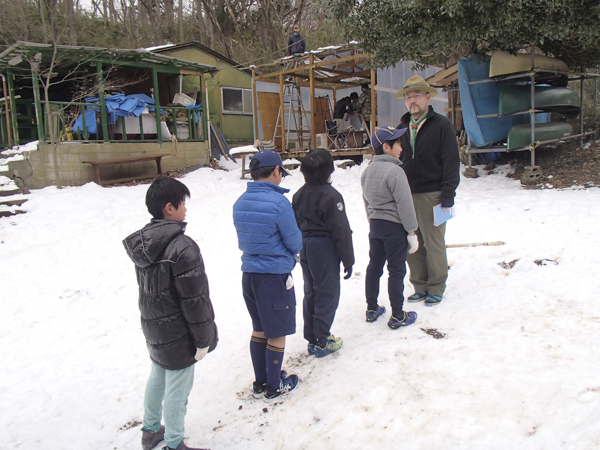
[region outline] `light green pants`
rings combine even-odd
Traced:
[[[445,235],[446,223],[437,227],[433,225],[433,207],[441,203],[441,191],[427,193],[413,194],[413,201],[418,223],[418,228],[416,232],[419,242],[419,248],[417,252],[407,255],[407,260],[410,270],[410,282],[414,285],[415,292],[424,291],[430,294],[442,295],[445,291],[448,274],[448,266],[445,243]]]
[[[185,416],[187,409],[188,397],[192,389],[194,378],[194,364],[182,370],[167,370],[152,362],[151,372],[146,387],[144,401],[144,407],[143,428],[154,433],[160,429],[161,416],[164,417],[165,433],[165,440],[169,448],[175,449],[183,439]]]

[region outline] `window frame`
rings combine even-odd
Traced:
[[[234,87],[226,86],[221,86],[221,110],[222,114],[235,115],[248,115],[252,117],[253,113],[252,89]],[[224,93],[225,90],[236,91],[241,91],[242,99],[242,110],[231,110],[225,108]],[[250,101],[246,101],[246,93],[250,93],[249,99]]]

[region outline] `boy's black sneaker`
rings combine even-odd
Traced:
[[[387,324],[389,328],[393,329],[397,329],[401,327],[411,325],[416,321],[417,317],[417,312],[403,312],[403,319],[401,320],[393,316],[391,316]]]
[[[386,308],[383,306],[379,306],[374,310],[367,310],[366,313],[366,321],[370,323],[375,322],[378,318],[380,316],[386,312]]]
[[[297,387],[299,380],[297,375],[293,374],[281,379],[279,389],[273,390],[270,386],[266,385],[265,389],[264,398],[268,400],[271,400],[276,398],[293,390]]]
[[[263,397],[265,391],[266,385],[266,383],[259,383],[255,381],[253,383],[253,397],[258,399]],[[283,381],[287,376],[287,372],[285,370],[281,370],[280,377]]]

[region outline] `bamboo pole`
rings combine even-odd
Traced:
[[[474,243],[452,244],[448,244],[447,243],[446,248],[453,248],[466,247],[487,246],[496,246],[505,245],[505,242],[499,241],[491,241],[489,242]]]

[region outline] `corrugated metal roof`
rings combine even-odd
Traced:
[[[16,71],[31,71],[30,61],[38,55],[39,63],[41,68],[49,67],[56,49],[57,61],[55,68],[66,68],[97,61],[119,65],[124,65],[142,68],[161,67],[171,72],[176,71],[210,72],[216,69],[212,66],[172,57],[153,53],[143,48],[137,49],[119,49],[77,46],[56,45],[18,41],[0,53],[0,70],[12,69]]]

